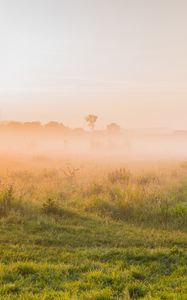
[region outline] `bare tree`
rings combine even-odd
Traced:
[[[88,127],[92,130],[94,130],[96,121],[97,121],[98,117],[96,115],[90,114],[89,115],[85,117],[86,123],[87,121]]]

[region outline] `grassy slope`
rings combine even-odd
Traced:
[[[19,158],[14,161],[4,162],[5,172],[1,170],[0,201],[0,299],[42,299],[85,300],[136,299],[140,298],[149,299],[187,299],[187,168],[186,163],[181,166],[174,166],[171,170],[166,165],[166,170],[156,171],[152,175],[143,173],[130,175],[125,173],[115,172],[107,177],[108,170],[103,167],[103,173],[97,166],[87,165],[82,169],[80,176],[75,179],[81,182],[72,184],[71,178],[65,178],[61,169],[66,167],[58,161],[55,169],[53,163],[44,161],[44,165],[38,166],[38,160],[36,170],[32,168],[34,163],[27,165],[24,160],[21,167]],[[41,209],[43,204],[49,197],[55,200],[60,207],[52,215],[45,216]],[[5,186],[13,183],[13,191]],[[95,179],[91,178],[91,174],[95,174]],[[8,173],[5,168],[11,168]]]
[[[62,221],[55,221],[53,217],[41,217],[36,221],[23,221],[20,225],[18,220],[13,224],[12,219],[1,221],[0,232],[0,257],[1,261],[0,282],[0,299],[81,299],[104,299],[134,299],[142,297],[146,299],[187,299],[187,233],[179,231],[172,232],[160,229],[142,228],[120,222],[109,221],[94,217],[90,217],[77,214],[65,215]]]

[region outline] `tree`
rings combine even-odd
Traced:
[[[96,121],[97,121],[98,117],[96,115],[90,114],[89,115],[85,117],[86,123],[87,121],[88,127],[92,130],[94,130]]]
[[[61,128],[61,124],[59,122],[53,121],[48,122],[46,125],[45,123],[45,128],[50,129],[56,130],[57,129]]]
[[[57,131],[61,132],[66,130],[66,128],[63,123],[60,123],[55,121],[52,121],[48,122],[48,123],[44,125],[44,128],[50,131]]]
[[[35,130],[42,129],[42,124],[40,122],[36,121],[31,121],[33,122],[24,122],[23,124],[23,128],[26,129],[31,130]]]
[[[12,130],[13,128],[13,130],[17,129],[19,129],[17,130],[22,129],[23,124],[21,122],[15,121],[11,121],[9,122],[8,122],[6,126],[7,126],[7,128]]]
[[[110,133],[115,133],[113,134],[119,133],[121,129],[119,125],[116,123],[111,123],[107,125],[107,131]]]

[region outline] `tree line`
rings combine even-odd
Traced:
[[[4,122],[0,122],[0,130],[37,130],[58,131],[62,131],[66,132],[71,131],[81,132],[85,132],[86,131],[82,128],[72,128],[65,126],[62,122],[52,121],[43,124],[43,123],[36,121],[29,122],[9,121],[2,121]],[[98,121],[98,116],[97,116],[93,114],[88,114],[85,118],[89,131],[93,132],[95,130],[97,119]],[[107,132],[116,133],[120,132],[121,128],[120,127],[117,123],[113,122],[107,125],[105,129]]]

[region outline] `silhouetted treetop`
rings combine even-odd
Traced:
[[[87,123],[89,128],[92,130],[94,130],[96,121],[97,121],[98,118],[99,117],[93,114],[90,114],[86,116],[85,119]]]

